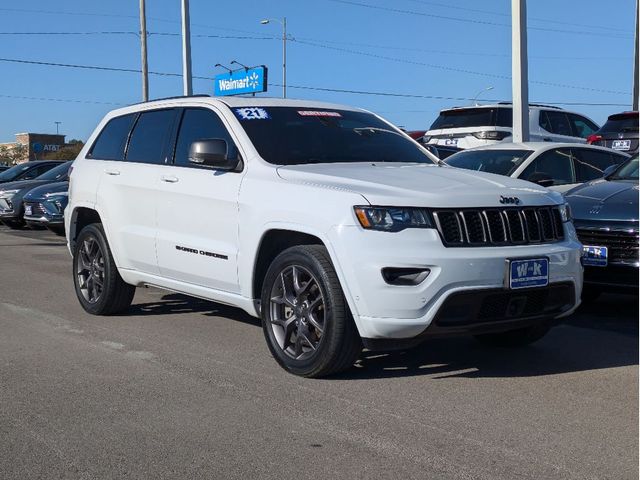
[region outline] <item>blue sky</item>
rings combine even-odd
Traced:
[[[288,96],[357,105],[378,112],[395,123],[411,129],[427,128],[442,108],[467,104],[481,90],[492,85],[493,90],[483,93],[481,99],[511,100],[510,0],[436,0],[259,0],[231,1],[191,0],[193,75],[209,78],[222,71],[213,65],[235,60],[248,65],[267,64],[270,83],[282,83],[280,24],[260,25],[260,19],[286,16],[292,41],[288,43]],[[602,123],[608,114],[630,108],[635,0],[598,1],[594,0],[528,0],[530,101],[604,104],[566,106]],[[106,2],[79,0],[2,2],[0,37],[0,58],[7,59],[135,69],[140,69],[139,38],[131,32],[139,31],[138,0],[113,0]],[[102,116],[116,106],[138,102],[141,98],[140,74],[48,66],[0,61],[0,141],[12,141],[14,132],[55,133],[55,121],[61,121],[60,131],[70,138],[86,139]],[[147,0],[149,71],[181,73],[181,48],[180,33],[180,0]],[[181,77],[150,75],[150,98],[182,94]],[[294,86],[327,88],[442,98],[417,98],[317,91]],[[194,93],[213,93],[212,79],[194,80]],[[33,32],[88,32],[84,35],[6,35]],[[282,88],[272,86],[267,94],[279,97]],[[124,32],[98,35],[94,32]]]

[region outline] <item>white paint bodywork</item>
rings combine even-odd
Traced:
[[[262,237],[273,228],[315,235],[327,248],[361,336],[368,338],[406,338],[415,336],[427,328],[441,304],[451,293],[462,290],[503,287],[505,259],[547,256],[550,261],[550,282],[571,281],[575,286],[576,299],[580,298],[582,275],[580,246],[571,223],[565,223],[565,241],[551,244],[506,247],[444,248],[436,229],[409,229],[396,233],[365,231],[359,224],[352,208],[359,204],[431,207],[500,207],[500,196],[518,196],[524,205],[554,205],[563,203],[561,195],[530,183],[499,176],[428,164],[325,164],[286,166],[271,165],[261,158],[229,107],[244,106],[298,106],[306,108],[352,108],[316,102],[258,98],[188,98],[149,102],[117,110],[106,115],[77,158],[71,176],[69,202],[65,217],[68,236],[73,235],[73,213],[79,206],[93,209],[100,215],[118,270],[125,281],[135,285],[151,285],[240,307],[254,316],[258,314],[253,285],[254,266]],[[239,148],[245,165],[241,172],[216,172],[169,165],[149,165],[85,158],[98,133],[110,119],[123,114],[162,107],[186,107],[191,106],[210,108],[220,114]],[[391,286],[381,276],[382,267],[406,267],[427,266],[432,273],[418,286]],[[205,257],[176,250],[176,245],[226,255],[227,259]],[[176,177],[175,183],[162,182],[161,176]],[[107,173],[119,169],[119,176]]]

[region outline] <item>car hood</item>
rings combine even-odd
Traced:
[[[535,184],[503,176],[430,164],[386,163],[337,163],[284,166],[277,168],[279,176],[286,180],[298,183],[348,191],[362,195],[369,202],[374,205],[424,206],[433,207],[453,207],[502,206],[501,197],[518,197],[522,205],[545,205],[562,203],[562,196]]]
[[[598,179],[579,186],[566,193],[565,198],[571,206],[573,215],[576,220],[603,221],[608,220],[621,221],[638,220],[638,197],[639,193],[637,181],[610,180]]]
[[[47,194],[52,194],[66,192],[68,191],[69,183],[68,181],[65,181],[42,185],[32,189],[25,195],[24,200],[31,200],[42,199]]]
[[[0,184],[0,191],[13,190],[18,190],[29,189],[51,182],[46,180],[41,180],[33,179],[31,180],[23,180],[4,183]]]

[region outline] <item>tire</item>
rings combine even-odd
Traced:
[[[590,304],[598,300],[602,292],[600,289],[590,286],[584,286],[582,291],[581,296],[582,303],[586,304]]]
[[[519,347],[528,345],[539,340],[547,334],[550,329],[548,325],[543,324],[499,333],[476,335],[475,337],[480,343],[494,347]]]
[[[351,368],[362,351],[361,341],[328,253],[322,245],[305,245],[288,248],[275,258],[268,269],[262,287],[261,304],[263,330],[267,344],[274,358],[284,369],[293,374],[310,378],[316,378],[340,372]]]
[[[14,230],[18,230],[22,229],[25,225],[25,222],[21,220],[5,220],[4,222],[9,228]]]
[[[118,271],[106,239],[102,225],[98,223],[93,223],[83,228],[77,238],[74,249],[73,262],[73,275],[76,294],[82,306],[88,313],[96,315],[108,315],[122,312],[130,306],[135,293],[135,287],[124,282]]]
[[[55,225],[53,226],[49,226],[45,228],[47,228],[52,232],[59,236],[64,236],[65,234],[65,227],[63,226],[59,226]]]

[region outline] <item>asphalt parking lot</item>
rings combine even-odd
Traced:
[[[129,313],[118,317],[87,316],[75,298],[64,239],[46,231],[12,231],[0,228],[0,478],[281,478],[550,479],[638,479],[638,298],[609,295],[580,311],[534,346],[518,350],[493,350],[466,338],[432,340],[409,352],[367,356],[347,374],[324,380],[307,380],[284,373],[270,357],[258,321],[236,309],[153,289],[139,289]]]

